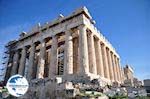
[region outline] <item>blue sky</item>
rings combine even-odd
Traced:
[[[150,0],[94,0],[41,0],[0,0],[0,57],[2,57],[4,49],[4,45],[9,41],[17,38],[21,31],[28,31],[39,22],[42,23],[49,22],[57,17],[61,12],[65,16],[69,14],[76,9],[82,6],[86,6],[89,10],[89,11],[93,18],[96,22],[96,26],[106,37],[112,44],[120,55],[122,67],[123,65],[128,64],[132,66],[135,72],[135,76],[141,79],[150,78],[150,41]],[[2,58],[0,58],[0,62],[3,62]]]

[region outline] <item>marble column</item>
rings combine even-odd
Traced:
[[[114,74],[113,72],[114,76],[114,81],[117,81],[117,77],[116,68],[114,67],[116,67],[115,63],[114,54],[112,53],[111,55],[113,64],[113,68]]]
[[[24,76],[25,67],[26,59],[26,49],[25,45],[22,49],[21,56],[20,64],[18,73],[23,76]]]
[[[70,30],[66,30],[65,35],[66,33],[65,42],[65,53],[64,66],[64,75],[73,74],[73,44],[72,35],[72,31]]]
[[[118,74],[117,63],[116,56],[114,56],[115,66],[116,76],[116,80],[119,81]]]
[[[13,63],[11,73],[11,75],[15,75],[17,72],[18,65],[19,53],[18,51],[15,51],[13,58]]]
[[[30,80],[33,78],[33,74],[32,76],[33,72],[36,72],[32,69],[34,68],[34,64],[35,50],[35,44],[32,44],[31,46],[29,58],[29,64],[27,76],[27,79]]]
[[[122,72],[120,60],[119,61],[119,65],[120,75],[120,80],[122,84]]]
[[[117,57],[115,56],[116,67],[117,77],[117,81],[119,81],[119,73],[118,68]]]
[[[121,70],[121,75],[122,79],[121,77],[122,83],[124,83],[124,71],[122,67]]]
[[[89,71],[94,74],[97,74],[96,61],[95,48],[94,44],[94,40],[93,33],[89,32],[88,33],[87,37],[88,43],[88,48],[89,62]]]
[[[109,79],[110,78],[109,74],[108,61],[106,50],[106,46],[104,45],[102,45],[103,55],[103,60],[104,72],[104,76]]]
[[[121,83],[121,75],[120,66],[120,62],[118,57],[117,59],[117,63],[118,71],[119,80]]]
[[[6,68],[7,66],[5,76],[4,78],[4,81],[7,81],[11,75],[12,70],[13,66],[13,59],[14,53],[10,51],[8,56],[9,58],[8,57]],[[12,75],[13,75],[13,74],[12,73]]]
[[[87,38],[87,32],[86,31],[87,27],[85,25],[81,25],[77,28],[79,28],[79,44],[80,58],[80,73],[83,74],[88,74],[89,72],[89,60],[87,59],[89,59],[88,55],[88,51]]]
[[[79,47],[79,43],[78,39],[79,41],[78,37],[74,37],[76,38],[73,38],[73,73],[79,73],[79,50],[78,52]]]
[[[95,47],[96,55],[97,69],[98,76],[99,75],[102,77],[104,77],[104,71],[103,64],[102,51],[100,41],[98,38],[95,43],[96,49]]]
[[[118,80],[120,83],[120,72],[119,67],[118,58],[116,57],[117,66],[118,76]]]
[[[110,56],[112,67],[112,77],[113,79],[111,80],[115,81],[115,71],[114,64],[115,66],[113,56],[113,52],[110,51]]]
[[[110,79],[113,81],[114,80],[113,73],[112,61],[110,60],[112,60],[111,57],[111,53],[109,49],[106,51],[108,51],[107,54],[108,52],[108,57],[109,69]]]
[[[49,77],[53,77],[57,75],[57,67],[55,66],[58,66],[58,58],[57,60],[58,52],[58,48],[57,50],[58,46],[58,40],[57,36],[53,36],[52,39],[52,44],[51,57],[52,55],[49,69]]]
[[[44,77],[44,73],[45,61],[46,47],[46,45],[45,40],[41,40],[40,52],[38,64],[37,72],[36,76],[37,74],[36,78],[43,78]]]
[[[120,67],[120,80],[122,84],[123,82],[122,71],[121,65]]]

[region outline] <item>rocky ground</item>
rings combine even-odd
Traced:
[[[57,84],[57,80],[37,80],[39,81],[35,81],[32,85],[31,83],[28,93],[28,95],[24,95],[23,97],[19,97],[19,99],[21,98],[22,99],[96,99],[125,99],[129,98],[134,99],[150,99],[150,97],[148,97],[147,98],[145,89],[141,87],[136,88],[134,87],[125,87],[113,85],[109,85],[101,86],[101,85],[98,80],[87,81],[67,82],[69,81],[61,82],[59,80]],[[0,99],[14,99],[16,98],[10,95],[5,87],[1,87],[0,94]]]

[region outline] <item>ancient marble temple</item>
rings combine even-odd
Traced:
[[[41,26],[39,25],[38,27],[27,33],[23,32],[17,40],[11,41],[5,47],[9,50],[6,52],[9,56],[5,78],[7,81],[9,77],[15,74],[19,74],[24,76],[30,81],[37,79],[53,78],[57,77],[61,77],[65,80],[73,80],[82,77],[87,77],[90,79],[100,78],[105,81],[109,83],[115,82],[122,83],[122,70],[120,64],[120,57],[107,39],[102,35],[100,31],[98,31],[94,25],[95,23],[89,13],[86,7],[75,10],[71,15],[65,17],[61,14],[56,20],[47,23]]]

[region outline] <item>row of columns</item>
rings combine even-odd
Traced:
[[[65,75],[73,73],[73,49],[72,34],[71,30],[67,30],[66,32],[65,43],[66,50],[65,53],[65,57],[64,64],[65,62],[64,70],[65,68],[64,72],[64,76]],[[51,46],[52,44],[51,53],[51,61],[49,65],[49,75],[47,76],[52,77],[56,76],[58,71],[57,70],[58,66],[57,68],[58,60],[57,61],[58,56],[58,38],[56,35],[52,37],[52,42]],[[11,75],[13,75],[17,73],[17,67],[19,68],[18,70],[18,74],[24,75],[25,68],[26,56],[26,47],[23,47],[22,51],[21,52],[21,58],[19,61],[18,56],[19,56],[18,51],[15,51],[15,53],[13,59],[13,64],[11,72],[12,72]],[[36,78],[43,78],[44,73],[45,59],[46,49],[46,45],[45,40],[41,40],[40,53],[38,63],[37,69]],[[33,64],[34,66],[35,50],[35,44],[34,42],[31,46],[30,50],[29,59],[29,66],[28,68],[26,77],[29,79],[32,79],[32,73],[36,71],[32,70],[34,69]],[[20,61],[19,63],[17,62]]]
[[[103,77],[110,79],[112,81],[117,81],[121,82],[121,76],[120,65],[119,58],[115,57],[117,56],[113,54],[113,53],[105,44],[100,41],[100,39],[94,37],[93,33],[89,32],[86,32],[87,29],[86,26],[82,26],[82,28],[80,30],[79,39],[82,41],[79,41],[80,43],[79,49],[81,46],[81,56],[82,56],[80,60],[81,64],[83,64],[83,69],[85,73],[89,73],[89,72],[93,74],[100,75]]]
[[[38,62],[37,71],[34,71],[34,66],[33,68],[34,64],[35,54],[36,49],[35,51],[36,48],[35,43],[32,44],[30,48],[29,61],[29,65],[27,71],[27,75],[24,74],[26,66],[25,68],[25,65],[26,61],[27,47],[23,47],[21,53],[21,59],[19,59],[19,53],[18,49],[17,51],[15,51],[13,58],[13,65],[11,71],[11,75],[13,75],[17,73],[21,75],[25,76],[29,79],[32,79],[33,73],[33,72],[37,72],[36,74],[36,78],[43,78],[44,73],[45,59],[46,49],[46,45],[45,40],[41,40],[40,53]],[[52,57],[50,66],[49,66],[50,68],[49,75],[56,75],[56,71],[55,67],[57,63],[56,64],[57,60],[57,44],[58,46],[57,41],[57,36],[54,36],[52,39],[52,52],[51,52],[53,57]]]
[[[89,74],[89,72],[94,73],[92,74],[100,75],[113,81],[120,81],[121,79],[121,74],[119,60],[105,45],[105,44],[101,42],[99,38],[95,38],[92,32],[87,32],[87,27],[84,25],[80,25],[77,30],[76,33],[77,31],[79,35],[78,38],[79,42],[77,41],[75,41],[79,43],[79,53],[80,53],[79,57],[76,57],[76,59],[79,58],[79,64],[76,61],[75,63],[79,65],[78,68],[77,69],[79,74]],[[75,58],[73,54],[74,52],[74,46],[73,42],[72,31],[70,30],[68,30],[64,33],[66,33],[65,42],[65,49],[64,68],[64,75],[73,74],[74,64],[74,59],[72,58]],[[58,40],[57,36],[53,36],[52,39],[51,56],[52,56],[50,61],[49,68],[49,75],[47,76],[51,77],[55,76],[57,73],[57,59],[58,51],[57,53],[58,44]],[[18,66],[19,66],[18,73],[22,75],[24,75],[25,66],[26,58],[26,48],[25,46],[22,50],[21,54],[20,65],[18,65],[18,58],[19,60],[18,52],[15,52],[15,54],[13,60],[12,75],[16,73],[17,67]],[[41,40],[40,54],[39,57],[37,72],[36,77],[39,78],[43,78],[44,72],[45,59],[46,49],[46,45],[45,40]],[[29,65],[28,69],[27,76],[28,79],[32,79],[33,68],[35,53],[35,44],[32,44],[29,56]]]

